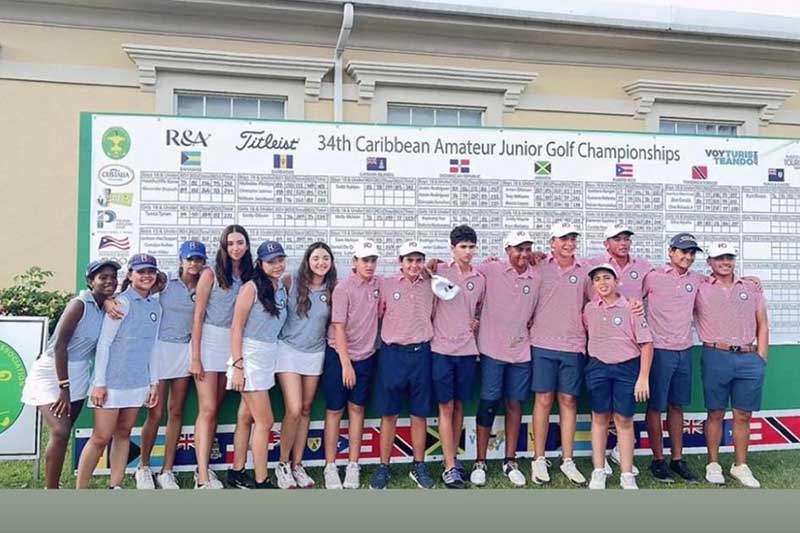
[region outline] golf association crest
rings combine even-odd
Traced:
[[[576,284],[578,280],[577,276],[573,274],[574,275],[570,275],[569,280],[570,283],[572,284]]]
[[[621,316],[615,316],[613,319],[613,321],[614,325],[619,326],[623,323],[623,320]]]

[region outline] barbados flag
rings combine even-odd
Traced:
[[[293,154],[274,154],[273,159],[273,169],[293,169]]]

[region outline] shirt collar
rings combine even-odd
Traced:
[[[510,263],[508,260],[502,260],[501,263],[503,264],[505,273],[506,272],[512,271],[516,276],[520,277],[529,278],[533,278],[534,274],[533,267],[529,264],[526,269],[523,273],[518,273],[514,267]]]
[[[582,266],[582,260],[575,254],[573,264],[566,269],[570,270],[574,268],[578,268]],[[546,260],[549,264],[553,264],[561,270],[561,268],[557,261],[556,261],[554,256],[552,252],[547,256]]]
[[[607,304],[599,295],[595,297],[596,299],[597,307],[604,307],[610,309],[610,308],[619,307],[624,308],[629,307],[629,303],[627,299],[620,293],[618,299],[612,304]]]
[[[743,284],[743,280],[739,277],[734,274],[733,279],[733,285],[742,284]],[[711,273],[708,277],[712,285],[716,284],[719,280]]]

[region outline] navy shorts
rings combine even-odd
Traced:
[[[480,400],[496,401],[503,399],[525,402],[530,396],[530,362],[516,363],[504,362],[481,354],[480,359],[481,385],[480,394]]]
[[[655,349],[649,380],[650,386],[650,397],[647,409],[662,412],[669,406],[685,406],[691,404],[691,392],[692,370],[691,356],[692,349],[678,350]]]
[[[538,393],[559,392],[579,397],[583,378],[584,368],[586,364],[586,356],[582,353],[559,351],[536,347],[532,347],[531,351],[532,355],[531,359],[532,375],[531,390]]]
[[[345,408],[348,402],[363,407],[367,405],[375,366],[375,354],[364,360],[352,362],[356,377],[356,383],[354,389],[347,389],[344,385],[342,379],[342,369],[338,353],[332,348],[328,346],[325,353],[324,367],[322,377],[322,386],[325,396],[326,409],[338,411]]]
[[[431,413],[432,399],[431,354],[429,342],[410,345],[386,344],[381,348],[378,364],[378,377],[377,406],[382,416],[391,416],[400,415],[405,399],[408,398],[408,411],[412,416],[426,417]]]
[[[585,372],[586,382],[590,397],[591,411],[598,413],[615,413],[627,417],[633,417],[635,410],[635,399],[634,394],[635,384],[640,372],[640,357],[623,362],[614,364],[607,364],[594,357],[590,357]]]
[[[702,356],[702,377],[706,410],[727,409],[729,404],[735,409],[746,411],[756,411],[760,409],[763,386],[766,368],[766,361],[756,352],[741,353],[718,350],[713,348],[703,347]]]
[[[437,403],[443,404],[453,401],[465,402],[471,398],[474,385],[477,365],[477,355],[446,355],[432,352],[432,376],[434,397]]]

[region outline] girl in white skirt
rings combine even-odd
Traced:
[[[120,321],[105,315],[98,343],[90,405],[95,408],[93,431],[81,454],[78,467],[77,488],[86,488],[101,456],[112,437],[110,487],[115,488],[121,485],[128,460],[131,430],[139,410],[143,405],[150,407],[158,402],[158,380],[152,356],[161,314],[161,307],[157,299],[150,294],[158,275],[156,259],[148,254],[135,254],[129,261],[127,278],[123,284],[123,291],[116,300],[125,316]]]
[[[243,401],[253,419],[251,450],[253,454],[255,477],[254,489],[272,488],[268,478],[268,446],[273,420],[269,391],[274,386],[278,335],[287,317],[287,292],[281,280],[286,268],[284,248],[276,241],[266,241],[259,246],[253,279],[242,287],[235,306],[232,329],[231,357],[227,374],[229,388],[241,392]],[[234,439],[234,452],[246,457],[247,442]],[[237,434],[250,433],[249,422],[239,418],[237,422]],[[247,423],[247,428],[238,427]]]
[[[96,347],[103,321],[103,305],[107,298],[112,297],[117,287],[117,272],[121,265],[109,259],[91,262],[86,269],[86,279],[89,290],[83,291],[70,301],[62,314],[45,350],[34,363],[23,390],[22,401],[27,404],[37,406],[50,432],[45,458],[46,489],[57,489],[72,428],[80,413],[88,393]]]
[[[327,329],[330,319],[331,296],[337,277],[332,251],[328,245],[322,242],[315,242],[307,248],[296,276],[285,276],[283,282],[289,288],[288,311],[287,318],[279,337],[276,369],[284,400],[285,412],[280,431],[280,462],[276,469],[277,481],[280,489],[314,487],[314,480],[306,473],[302,464],[310,423],[310,413],[324,363]]]
[[[191,338],[191,352],[190,373],[194,377],[198,398],[198,413],[195,425],[195,449],[198,467],[195,477],[195,488],[210,489],[222,489],[223,485],[209,468],[210,453],[216,431],[218,410],[226,391],[225,374],[230,356],[231,341],[230,330],[235,302],[242,284],[252,278],[253,268],[249,235],[243,227],[238,225],[229,225],[222,232],[213,268],[206,268],[200,276],[197,286]],[[241,415],[249,418],[249,412]]]
[[[163,489],[179,489],[173,470],[177,444],[181,432],[183,409],[190,382],[191,336],[196,286],[207,259],[206,248],[202,242],[190,240],[183,243],[180,248],[180,265],[177,272],[168,274],[166,284],[159,294],[162,316],[157,339],[154,346],[154,356],[159,384],[159,403],[149,409],[148,417],[142,428],[140,465],[135,475],[137,489],[153,489],[157,486]],[[163,467],[160,473],[154,477],[150,467],[150,459],[166,403],[168,407],[168,416],[165,435]]]

